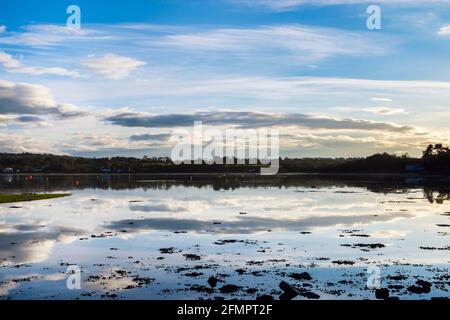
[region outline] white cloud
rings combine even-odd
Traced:
[[[92,56],[82,61],[82,65],[89,70],[94,73],[102,76],[109,79],[117,80],[128,77],[131,72],[135,71],[137,68],[146,64],[145,62],[128,57],[116,55],[110,53],[103,56],[99,57]]]
[[[6,31],[6,26],[2,25],[0,25],[0,33],[2,33]]]
[[[372,101],[381,102],[392,102],[392,99],[383,97],[372,97],[371,99]]]
[[[444,26],[439,29],[438,34],[442,36],[446,36],[450,35],[450,25],[446,25],[448,26]]]
[[[16,73],[34,75],[53,75],[64,76],[77,77],[81,75],[77,71],[73,71],[62,68],[56,67],[39,67],[27,66],[21,63],[19,60],[15,59],[10,55],[3,51],[0,51],[0,64],[2,64],[6,71],[12,73]]]

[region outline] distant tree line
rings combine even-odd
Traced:
[[[176,165],[167,157],[145,157],[141,158],[127,157],[97,158],[90,158],[54,155],[50,154],[37,154],[25,153],[19,154],[1,153],[0,158],[0,169],[12,168],[14,172],[33,173],[41,172],[46,173],[228,173],[232,172],[239,173],[258,173],[262,165],[238,164],[226,164],[203,165],[186,164]],[[340,173],[360,172],[381,173],[416,171],[439,172],[450,172],[450,149],[441,144],[430,145],[424,150],[422,158],[413,158],[407,155],[398,156],[385,153],[377,154],[364,158],[331,159],[325,158],[280,158],[280,173],[286,173],[310,172],[327,173],[335,172]]]

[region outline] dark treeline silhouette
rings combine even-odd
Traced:
[[[120,173],[124,174],[133,173],[172,173],[177,174],[188,173],[259,173],[261,165],[239,164],[225,164],[203,165],[186,164],[176,165],[168,158],[163,157],[143,158],[124,157],[102,158],[87,158],[46,154],[33,154],[29,153],[15,154],[2,153],[0,157],[0,168],[3,173],[94,173]],[[429,172],[450,173],[450,149],[440,144],[427,146],[421,158],[413,158],[406,155],[399,156],[386,153],[373,155],[365,158],[332,159],[318,158],[280,158],[280,173],[382,173]]]
[[[435,145],[429,145],[423,153],[422,159],[421,159],[424,166],[428,171],[446,172],[450,172],[450,149],[447,147],[445,147],[441,144],[437,144]]]
[[[24,173],[119,173],[125,174],[130,173],[242,173],[259,173],[262,166],[261,164],[253,165],[248,164],[248,160],[243,164],[237,164],[236,159],[231,159],[230,163],[235,164],[227,164],[226,159],[222,159],[224,164],[201,165],[195,164],[183,164],[175,165],[169,158],[161,157],[146,157],[142,158],[124,157],[102,158],[87,158],[55,155],[49,154],[33,154],[29,153],[15,154],[10,154],[4,153],[0,155],[0,169],[5,170],[12,169],[11,173],[19,172]],[[344,163],[346,159],[323,159],[319,158],[309,159],[292,159],[286,158],[280,160],[281,172],[314,172]]]
[[[346,161],[346,162],[325,168],[324,171],[341,172],[345,172],[347,173],[354,172],[389,173],[394,173],[412,171],[421,171],[422,169],[421,159],[411,158],[406,155],[400,156],[385,153],[381,154],[376,154],[365,158]],[[411,166],[411,170],[407,169]]]

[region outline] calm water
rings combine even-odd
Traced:
[[[412,177],[337,177],[291,176],[268,179],[232,176],[183,178],[134,176],[34,176],[30,179],[23,176],[0,176],[0,193],[15,192],[69,192],[71,196],[58,199],[0,205],[0,299],[7,299],[199,299],[252,299],[262,295],[270,295],[277,299],[282,292],[279,287],[281,280],[318,295],[323,299],[375,299],[374,290],[367,288],[368,268],[375,265],[380,268],[381,286],[402,299],[428,299],[434,297],[449,297],[450,282],[448,273],[450,264],[450,186],[445,178],[424,180]],[[81,290],[68,290],[66,284],[68,264],[81,267]],[[424,289],[417,280],[423,280],[431,284],[430,292],[421,293],[413,288]],[[213,288],[207,280],[212,276],[219,280]],[[311,277],[295,275],[306,271]],[[303,295],[294,299],[307,299]]]

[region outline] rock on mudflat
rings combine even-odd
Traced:
[[[262,301],[260,302],[268,301],[272,301],[274,300],[273,296],[269,295],[261,295],[256,297],[256,301]]]
[[[227,294],[234,293],[240,290],[242,287],[230,284],[228,285],[224,285],[224,286],[220,288],[220,292]]]
[[[313,279],[312,278],[311,275],[307,272],[303,272],[301,273],[293,273],[289,275],[292,278],[296,280],[304,280],[308,281]]]
[[[410,286],[408,289],[409,292],[416,294],[430,293],[431,291],[432,284],[426,281],[422,280],[418,280],[414,286]]]
[[[209,285],[213,288],[215,288],[217,284],[218,280],[218,279],[213,276],[211,276],[207,281]]]
[[[390,294],[389,289],[385,288],[375,289],[375,297],[378,299],[388,299]]]
[[[300,295],[309,299],[319,299],[320,297],[319,295],[313,292],[307,290],[303,288],[298,288],[293,286],[289,284],[284,281],[283,281],[279,283],[279,288],[283,290],[283,294],[280,296],[280,300],[291,300],[297,296]]]
[[[173,247],[169,247],[171,248],[161,248],[159,249],[160,253],[165,254],[171,254],[175,253],[175,248]]]

